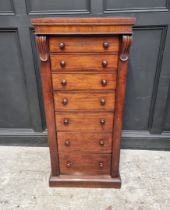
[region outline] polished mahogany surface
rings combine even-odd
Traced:
[[[119,17],[115,18],[43,18],[33,19],[32,22],[35,27],[36,40],[41,66],[40,70],[44,102],[46,118],[48,130],[48,137],[51,160],[51,167],[50,186],[79,187],[97,187],[120,188],[121,182],[119,172],[120,142],[126,84],[127,71],[129,52],[132,40],[132,27],[135,22],[134,18]]]

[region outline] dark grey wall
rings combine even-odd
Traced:
[[[131,0],[90,0],[64,0],[60,1],[52,0],[1,0],[0,5],[0,104],[0,144],[13,145],[47,145],[47,137],[42,100],[41,85],[39,79],[39,70],[32,26],[31,25],[31,17],[61,16],[136,16],[137,22],[134,28],[134,38],[129,65],[129,70],[127,86],[126,103],[124,122],[124,131],[122,137],[122,148],[156,149],[170,150],[170,31],[169,27],[170,23],[169,0],[145,0],[141,1]]]

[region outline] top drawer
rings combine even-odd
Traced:
[[[118,52],[119,50],[119,40],[118,36],[112,36],[106,37],[108,36],[92,37],[84,36],[78,37],[74,36],[74,37],[59,36],[55,36],[50,38],[49,43],[50,52]]]

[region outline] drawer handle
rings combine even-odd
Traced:
[[[62,87],[63,86],[66,86],[67,84],[67,80],[64,80],[64,78],[61,82]]]
[[[102,62],[102,66],[105,67],[107,67],[108,63],[106,60],[103,60]]]
[[[108,42],[104,42],[103,45],[103,46],[105,49],[109,48],[109,43]]]
[[[65,61],[63,60],[61,61],[60,62],[60,66],[64,68],[65,66]]]
[[[65,107],[68,103],[68,99],[66,98],[64,98],[62,102],[62,103]]]
[[[102,98],[100,99],[100,103],[103,107],[106,103],[106,102],[104,98]]]
[[[104,146],[104,140],[102,139],[99,140],[99,145],[102,146]]]
[[[99,168],[103,168],[104,166],[104,164],[101,160],[99,163]]]
[[[69,168],[72,166],[72,162],[71,161],[67,161],[66,163],[66,167]]]
[[[107,80],[101,80],[101,83],[103,87],[107,86]]]
[[[69,119],[64,119],[63,122],[65,126],[68,126],[69,124]]]
[[[60,49],[64,49],[65,47],[65,45],[62,41],[60,44],[59,42],[59,47]]]
[[[100,119],[100,122],[101,126],[105,125],[105,119]]]
[[[69,140],[65,140],[65,146],[70,146],[71,142]]]

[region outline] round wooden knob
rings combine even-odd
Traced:
[[[65,140],[65,146],[70,146],[71,142],[69,140]]]
[[[99,140],[99,145],[102,146],[104,146],[104,140],[102,139]]]
[[[66,167],[69,168],[72,166],[72,162],[71,161],[67,161],[66,163]]]
[[[101,83],[103,87],[107,85],[107,80],[101,80]]]
[[[104,98],[102,98],[100,99],[100,103],[103,107],[104,106],[106,102]]]
[[[108,42],[104,42],[103,45],[103,46],[106,50],[109,46],[109,43]]]
[[[64,106],[68,104],[68,99],[66,98],[64,98],[62,102]]]
[[[61,62],[60,60],[60,65],[61,67],[65,67],[65,61],[63,59]]]
[[[63,122],[65,126],[69,125],[69,119],[64,119]]]
[[[60,49],[64,49],[65,45],[62,41],[60,44],[59,42],[59,47]]]
[[[101,125],[103,126],[105,123],[105,119],[101,119],[100,122]]]
[[[103,60],[102,62],[102,66],[105,67],[107,67],[108,63],[106,60]]]
[[[66,86],[67,85],[67,81],[63,79],[61,82],[62,87],[63,86]]]
[[[99,167],[102,168],[104,167],[104,164],[101,160],[99,163]]]

